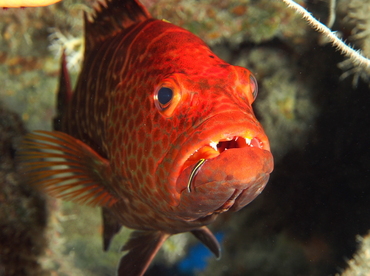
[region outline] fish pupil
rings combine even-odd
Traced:
[[[173,97],[173,93],[172,89],[171,89],[167,87],[163,87],[159,89],[157,96],[158,101],[162,107],[163,108],[167,107],[170,102],[171,101]]]

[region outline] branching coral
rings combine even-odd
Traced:
[[[363,53],[368,56],[370,56],[370,23],[369,19],[370,5],[370,1],[368,0],[363,1],[357,0],[353,0],[348,2],[348,7],[347,5],[348,12],[345,18],[346,22],[355,26],[352,30],[352,34],[349,38],[354,42],[357,47],[361,48]],[[356,86],[359,78],[363,79],[365,81],[370,82],[370,67],[362,67],[356,66],[349,60],[345,60],[339,64],[339,67],[346,71],[342,74],[341,79],[343,79],[351,75],[354,75],[353,81],[353,85]]]
[[[370,267],[370,233],[367,234],[367,235],[363,237],[359,235],[358,237],[357,235],[357,241],[359,245],[359,249],[356,254],[352,259],[348,261],[348,268],[340,275],[345,276],[350,276],[354,275],[359,276],[365,276],[369,275]],[[339,274],[336,274],[336,276],[339,276]]]
[[[304,19],[314,28],[318,31],[322,33],[327,37],[328,37],[332,44],[335,46],[345,55],[356,65],[363,66],[370,68],[370,60],[362,55],[360,51],[357,51],[353,49],[348,45],[341,40],[336,34],[336,33],[331,30],[326,26],[313,17],[308,11],[301,6],[296,3],[292,0],[281,0],[284,2],[291,8],[294,9],[297,13],[301,14]]]
[[[75,37],[70,34],[65,35],[57,29],[53,28],[52,33],[49,37],[51,44],[48,49],[55,53],[55,56],[60,57],[63,50],[65,51],[67,59],[67,68],[74,72],[78,72],[82,63],[84,50],[84,44],[82,36],[80,37]]]

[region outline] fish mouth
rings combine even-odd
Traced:
[[[222,170],[224,168],[217,168],[217,161],[228,155],[234,156],[228,161],[229,165],[237,160],[242,161],[241,165],[250,159],[249,155],[251,151],[255,152],[256,156],[261,156],[253,159],[258,159],[257,162],[262,163],[264,158],[270,159],[271,154],[270,149],[269,142],[267,137],[261,128],[257,127],[249,129],[241,128],[239,124],[238,130],[234,129],[234,133],[229,129],[221,127],[216,135],[203,139],[203,143],[195,144],[197,143],[192,144],[192,150],[189,150],[190,154],[183,159],[183,164],[180,170],[180,176],[177,182],[177,192],[182,193],[186,188],[190,193],[198,175],[203,173],[202,170],[203,166],[210,166],[214,169]],[[265,169],[269,173],[273,170]],[[226,154],[228,151],[232,151],[232,153]],[[184,176],[188,179],[185,181]],[[201,185],[198,181],[197,185]]]
[[[273,169],[273,159],[268,140],[262,129],[257,124],[255,128],[246,130],[240,124],[235,132],[219,129],[219,134],[209,139],[203,139],[206,143],[194,145],[195,150],[187,156],[184,162],[180,173],[176,183],[176,187],[181,199],[177,208],[177,215],[183,219],[193,221],[230,210],[235,211],[239,210],[253,200],[261,193],[265,186]]]
[[[182,219],[195,220],[206,217],[216,212],[223,212],[229,209],[238,210],[253,200],[264,188],[273,169],[273,160],[268,139],[262,127],[252,112],[229,111],[210,116],[179,137],[179,146],[175,147],[161,165],[164,170],[167,165],[174,168],[168,176],[167,186],[169,191],[167,201],[173,210],[173,214]]]
[[[192,166],[202,159],[208,160],[214,158],[215,158],[224,152],[230,149],[250,147],[253,147],[261,149],[269,150],[269,145],[262,142],[257,136],[253,137],[246,137],[235,135],[236,136],[230,135],[224,135],[223,137],[211,139],[211,142],[207,144],[202,146],[193,152],[184,163],[182,170],[183,171],[190,166]]]
[[[176,172],[169,178],[174,180],[173,193],[177,195],[176,200],[173,201],[174,214],[179,218],[191,221],[205,218],[215,214],[222,213],[228,210],[237,211],[255,199],[263,190],[273,169],[273,160],[268,139],[262,127],[251,112],[223,112],[209,118],[193,128],[193,132],[188,132],[186,140],[172,161],[177,168]]]

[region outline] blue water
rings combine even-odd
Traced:
[[[198,242],[193,246],[189,248],[188,253],[185,258],[175,265],[171,267],[166,266],[159,264],[154,263],[145,274],[145,276],[194,276],[198,275],[198,272],[206,269],[208,262],[209,258],[215,258],[212,252],[200,242]],[[219,232],[214,235],[221,245],[225,234],[221,232]]]
[[[215,258],[212,252],[200,242],[199,242],[189,249],[189,252],[185,258],[177,264],[177,269],[181,274],[190,275],[196,275],[196,272],[202,271],[207,267],[208,259],[211,258]],[[219,232],[214,235],[221,244],[224,237],[224,233]]]

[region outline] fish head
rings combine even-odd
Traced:
[[[163,180],[162,185],[166,185],[170,195],[167,199],[175,216],[188,220],[196,220],[231,209],[236,211],[252,201],[255,197],[261,193],[267,182],[273,167],[273,162],[268,139],[262,127],[255,116],[251,105],[256,98],[258,89],[256,80],[250,71],[244,68],[221,63],[205,69],[202,74],[176,74],[167,79],[156,88],[154,96],[154,101],[158,111],[165,120],[171,121],[174,128],[170,130],[169,135],[175,138],[171,142],[171,146],[158,166],[157,173],[157,183]],[[167,88],[174,92],[170,103],[163,95],[168,94]],[[163,107],[161,101],[166,104]],[[199,165],[199,160],[203,160]]]
[[[176,47],[168,47],[166,54],[171,56],[177,62],[170,65],[170,70],[153,84],[151,100],[153,127],[156,128],[155,142],[161,150],[160,158],[156,160],[155,184],[161,198],[168,204],[164,207],[167,215],[171,214],[177,218],[193,220],[232,209],[238,210],[253,200],[265,187],[273,167],[273,162],[268,139],[262,127],[256,118],[251,105],[257,97],[258,89],[257,81],[250,71],[242,67],[230,65],[219,58],[198,38],[190,33],[186,33],[189,46],[184,42]],[[197,163],[204,158],[204,163],[196,170]],[[177,41],[174,37],[171,41]]]

